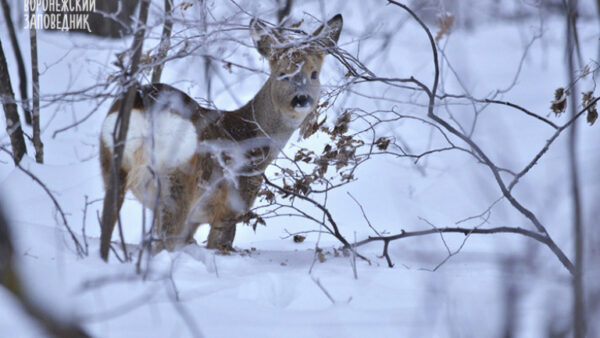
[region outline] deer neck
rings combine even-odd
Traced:
[[[273,101],[271,93],[272,81],[270,78],[259,91],[255,97],[239,110],[239,114],[244,118],[251,121],[255,121],[257,125],[257,132],[259,137],[268,137],[274,142],[272,146],[279,149],[283,148],[293,133],[299,126],[302,121],[294,121],[286,117],[279,107]]]

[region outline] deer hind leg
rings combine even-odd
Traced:
[[[195,185],[191,184],[186,184],[187,178],[187,174],[179,170],[175,170],[167,175],[164,181],[165,185],[160,193],[160,204],[159,209],[155,214],[157,226],[155,230],[158,240],[153,250],[155,253],[163,249],[171,251],[177,248],[177,246],[186,244],[188,238],[189,226],[187,220],[191,205]]]

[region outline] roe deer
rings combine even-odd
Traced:
[[[338,14],[310,35],[306,35],[301,41],[291,40],[258,20],[250,21],[250,31],[258,52],[270,62],[270,76],[254,98],[238,110],[232,111],[211,110],[201,107],[185,93],[168,85],[158,83],[142,86],[137,89],[120,171],[118,210],[122,205],[125,192],[129,189],[144,206],[155,211],[154,233],[158,238],[153,247],[154,252],[163,249],[172,250],[191,241],[198,226],[204,223],[210,224],[207,248],[231,249],[237,221],[251,208],[262,183],[264,170],[279,153],[293,133],[316,107],[320,96],[319,74],[324,57],[337,42],[343,25],[342,16]],[[110,181],[109,176],[113,153],[113,136],[120,99],[112,105],[103,123],[100,139],[100,157],[105,189]],[[113,219],[108,233],[101,234],[110,240],[117,219]]]

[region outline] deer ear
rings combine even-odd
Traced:
[[[313,36],[318,36],[320,37],[319,41],[326,47],[334,47],[339,39],[343,25],[343,19],[341,14],[337,14],[326,23],[326,25],[322,25],[313,32]]]
[[[260,54],[267,59],[271,57],[273,53],[273,49],[276,42],[275,38],[275,33],[272,29],[268,28],[262,20],[258,19],[251,19],[249,26],[251,35],[253,39],[255,45]]]

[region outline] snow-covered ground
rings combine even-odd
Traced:
[[[7,154],[0,154],[0,197],[12,227],[18,267],[26,285],[44,307],[82,324],[93,336],[102,337],[283,337],[500,337],[510,322],[517,337],[541,337],[569,322],[572,305],[570,275],[548,248],[521,236],[509,234],[481,235],[434,235],[404,239],[390,243],[391,269],[381,256],[382,243],[371,243],[358,249],[371,263],[356,258],[356,277],[352,257],[343,255],[335,238],[308,232],[305,242],[295,243],[287,233],[318,230],[318,226],[300,218],[272,218],[254,232],[249,226],[239,225],[234,245],[238,251],[226,256],[193,244],[178,252],[162,252],[152,259],[147,276],[136,275],[135,263],[119,263],[113,255],[108,264],[99,259],[99,222],[103,193],[98,156],[99,127],[111,102],[95,98],[50,103],[52,96],[106,81],[107,74],[114,72],[114,54],[129,47],[131,40],[113,41],[82,35],[40,31],[39,38],[42,103],[42,131],[46,157],[43,165],[36,164],[30,152],[21,165],[36,175],[56,197],[78,239],[89,243],[89,256],[78,258],[60,217],[45,191],[25,173],[15,168]],[[416,165],[409,159],[376,157],[356,172],[357,181],[329,193],[327,205],[346,238],[359,240],[373,234],[351,194],[359,201],[374,228],[391,233],[454,225],[458,221],[484,212],[501,194],[488,169],[462,153],[448,152],[431,155]],[[478,99],[511,86],[526,46],[541,32],[529,49],[514,87],[500,98],[515,102],[561,125],[567,118],[551,116],[549,108],[555,88],[567,86],[564,51],[564,18],[551,15],[535,16],[513,21],[495,19],[488,12],[470,28],[458,27],[439,42],[453,70],[444,65],[442,90],[453,94],[467,91]],[[432,75],[431,52],[423,31],[399,8],[363,1],[315,2],[297,3],[292,14],[311,23],[310,13],[323,20],[339,12],[344,15],[344,28],[339,44],[382,77],[415,77],[429,84]],[[551,235],[570,258],[573,254],[566,142],[564,134],[514,190],[516,196],[546,224]],[[473,137],[500,165],[518,171],[541,149],[554,130],[505,106],[491,106],[480,115]],[[426,116],[421,97],[413,97],[410,91],[386,89],[385,85],[365,83],[351,89],[364,95],[343,93],[328,113],[328,126],[344,108],[357,107],[367,110],[396,108],[408,114]],[[245,28],[249,19],[233,3],[208,2],[218,19],[230,14],[239,28],[227,33],[231,42],[199,49],[197,53],[212,53],[235,63],[267,71],[267,63],[260,59]],[[598,243],[598,234],[592,233],[600,190],[598,128],[580,121],[579,151],[589,243]],[[233,66],[230,72],[217,62],[223,80],[214,79],[211,94],[216,107],[232,110],[252,97],[267,76]],[[197,55],[168,63],[162,79],[200,100],[206,97],[203,59]],[[37,337],[44,334],[6,291],[0,288],[0,337]],[[417,152],[427,149],[430,130],[415,122],[400,122],[380,131],[384,135],[400,137]],[[142,207],[130,194],[121,212],[126,240],[134,251],[141,238]],[[504,200],[493,207],[486,226],[517,226],[533,230],[533,226]],[[580,38],[585,65],[598,56],[598,24],[590,19],[580,21]],[[342,81],[346,70],[330,56],[320,78],[326,89]],[[457,121],[470,125],[474,107],[462,104],[437,107],[441,114],[451,111]],[[302,142],[294,135],[287,151],[292,154],[299,145],[320,152],[327,137],[317,135]],[[16,92],[17,73],[4,26],[0,33]],[[241,6],[263,17],[273,2],[246,2]],[[19,30],[19,37],[24,54],[29,61],[28,31]],[[586,284],[597,285],[598,268],[590,264]],[[77,127],[55,133],[93,111],[99,103],[98,110]],[[195,237],[199,243],[205,240],[209,228],[202,226]],[[153,37],[159,36],[161,26],[152,14]],[[579,82],[582,89],[593,90],[590,78]],[[196,35],[199,29],[176,30],[180,34]],[[460,252],[432,271],[458,248]],[[461,225],[477,226],[481,218]],[[315,252],[316,245],[323,250],[321,260]],[[0,142],[7,143],[8,135],[0,134]],[[197,15],[193,6],[186,15]],[[452,73],[460,74],[461,86]]]

